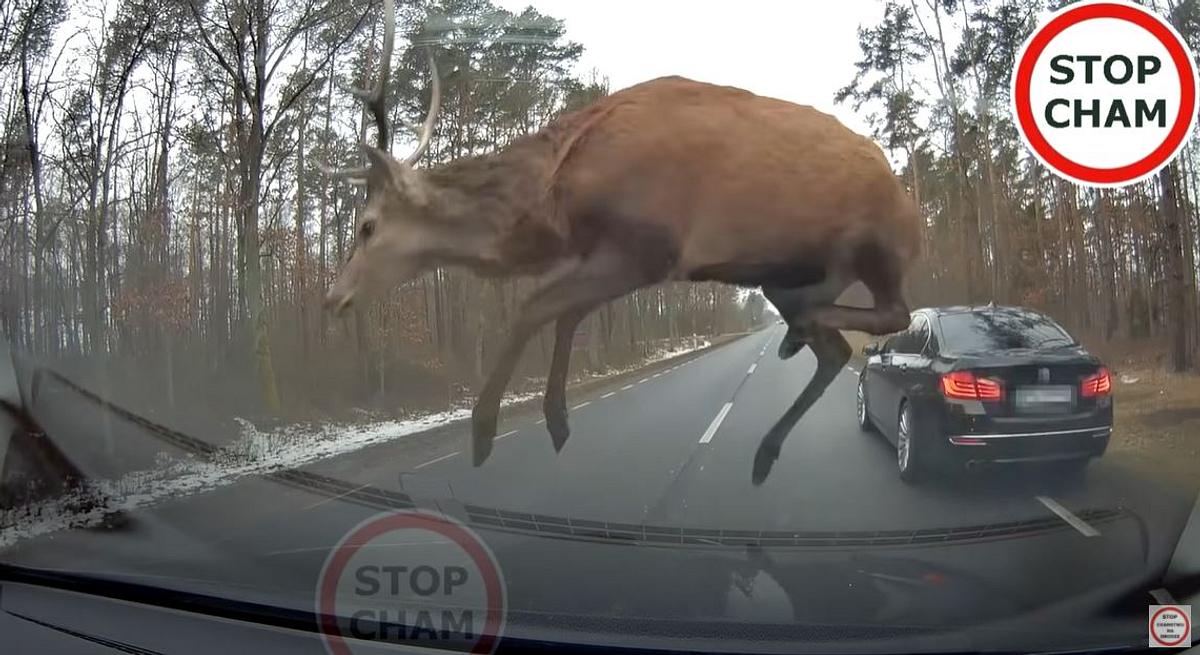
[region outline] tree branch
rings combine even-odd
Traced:
[[[339,41],[327,50],[324,57],[313,67],[306,80],[288,97],[281,103],[273,118],[269,121],[264,133],[268,138],[283,116],[299,99],[303,95],[316,79],[318,74],[335,55],[340,48],[357,32],[370,12],[365,12],[351,30]]]
[[[237,90],[249,104],[253,104],[253,100],[250,95],[243,75],[239,72],[232,68],[210,37],[203,24],[204,20],[195,4],[195,0],[188,0],[187,4],[194,18],[202,40],[206,49],[233,80]]]

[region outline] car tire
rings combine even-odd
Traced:
[[[906,400],[901,402],[901,407],[898,414],[897,435],[896,443],[897,447],[897,463],[901,480],[906,483],[913,484],[923,480],[927,474],[926,455],[922,441],[918,436],[919,432],[916,428],[916,420],[910,403]]]
[[[857,387],[856,417],[859,428],[864,432],[876,432],[875,428],[869,416],[867,405],[867,401],[863,378],[860,376]]]

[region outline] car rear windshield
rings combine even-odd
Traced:
[[[1052,320],[1040,314],[1022,311],[993,310],[961,313],[940,316],[943,350],[953,352],[970,352],[1059,347],[1072,345],[1076,342],[1065,330]]]

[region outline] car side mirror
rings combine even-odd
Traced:
[[[871,343],[865,344],[862,348],[862,354],[867,357],[870,357],[879,354],[880,350],[880,346],[876,341]]]

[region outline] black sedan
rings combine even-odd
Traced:
[[[873,342],[862,349],[868,360],[859,377],[857,410],[859,426],[866,430],[876,429],[897,446],[900,477],[913,482],[933,469],[988,463],[1062,461],[1080,467],[1104,453],[1111,431],[1113,412],[1111,373],[1052,318],[1024,308],[988,306],[929,308],[914,311],[909,328],[888,338],[882,345]]]

